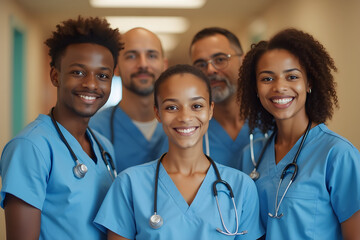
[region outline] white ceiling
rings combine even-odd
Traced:
[[[226,28],[236,33],[243,25],[249,19],[266,8],[269,4],[276,0],[208,0],[204,7],[197,9],[145,9],[137,8],[133,9],[127,8],[92,8],[89,3],[89,0],[15,0],[28,14],[37,19],[43,24],[42,28],[48,31],[55,29],[55,25],[64,20],[75,17],[79,15],[88,16],[179,16],[187,18],[190,22],[190,26],[186,33],[175,35],[179,43],[173,52],[168,53],[169,61],[170,65],[178,63],[189,63],[188,51],[189,45],[193,35],[204,27],[217,26]]]

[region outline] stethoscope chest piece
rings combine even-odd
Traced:
[[[160,228],[163,224],[163,220],[161,216],[156,214],[155,214],[151,216],[149,220],[149,225],[150,223],[151,228],[156,229]]]
[[[73,167],[73,172],[76,177],[79,178],[79,179],[84,177],[88,170],[87,166],[84,164],[78,162],[80,161],[76,160],[76,166]]]
[[[257,170],[255,168],[249,175],[252,180],[257,180],[258,179],[260,175],[259,172],[255,171]]]

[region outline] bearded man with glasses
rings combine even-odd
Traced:
[[[194,37],[191,43],[190,50],[190,56],[193,65],[203,71],[209,79],[211,84],[212,98],[215,104],[213,118],[209,124],[208,132],[205,136],[204,143],[204,152],[220,163],[235,168],[239,168],[239,158],[244,147],[249,144],[249,140],[250,130],[245,120],[240,118],[239,109],[239,105],[236,95],[238,75],[242,63],[243,55],[243,51],[240,43],[237,37],[232,33],[226,29],[215,27],[206,28],[198,32]],[[256,129],[253,133],[254,139],[264,137],[260,130]]]

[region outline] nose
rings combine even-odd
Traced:
[[[182,107],[178,113],[178,120],[182,122],[186,122],[191,121],[192,117],[192,113],[191,109],[190,109],[187,107],[183,107],[183,109]]]
[[[89,89],[97,89],[98,85],[97,77],[95,73],[89,73],[91,74],[87,74],[83,79],[82,86]]]
[[[282,78],[278,78],[277,80],[276,78],[273,84],[273,90],[274,92],[278,92],[280,93],[286,91],[288,89],[288,85],[286,80]]]
[[[206,69],[206,74],[209,75],[214,75],[212,74],[217,73],[218,70],[215,68],[212,62],[213,61],[208,61],[208,63]]]
[[[146,68],[148,67],[148,63],[147,58],[145,54],[140,54],[138,60],[138,64],[139,68]]]

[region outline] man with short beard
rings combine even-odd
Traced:
[[[242,150],[249,142],[250,131],[246,122],[240,118],[240,111],[236,96],[238,75],[243,57],[243,51],[240,43],[237,37],[229,31],[222,28],[213,27],[203,29],[196,34],[193,39],[190,48],[190,55],[193,65],[201,70],[207,75],[210,80],[212,93],[212,99],[215,104],[213,118],[210,122],[207,135],[205,135],[204,148],[205,152],[220,163],[232,167],[239,168],[239,157]],[[254,139],[265,136],[257,128],[253,133]]]
[[[167,60],[165,59],[161,43],[159,39],[155,34],[144,28],[134,28],[123,34],[124,49],[120,53],[117,69],[122,81],[122,99],[118,105],[104,110],[95,115],[89,124],[95,129],[111,140],[114,146],[116,158],[116,169],[119,172],[129,167],[151,161],[160,157],[163,152],[167,151],[167,138],[163,131],[161,126],[157,121],[154,114],[154,99],[153,94],[155,81],[167,67]]]

